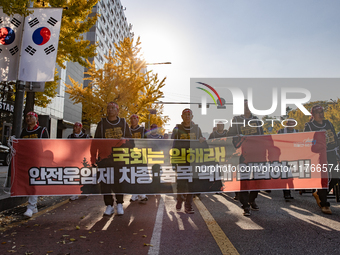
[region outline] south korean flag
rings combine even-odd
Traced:
[[[57,53],[60,29],[62,14],[62,8],[33,8],[34,13],[25,18],[23,37],[21,51],[21,56],[19,68],[19,80],[25,81],[38,82],[53,81],[54,79],[55,65]]]
[[[9,81],[17,79],[19,59],[19,54],[21,43],[21,39],[23,26],[23,22],[24,18],[16,14],[12,16],[8,16],[4,14],[2,9],[0,9],[0,81]]]

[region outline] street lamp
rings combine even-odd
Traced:
[[[167,64],[171,64],[171,62],[163,62],[161,63],[147,63],[144,65],[156,65]]]

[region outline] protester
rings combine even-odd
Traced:
[[[146,138],[145,134],[145,130],[144,127],[140,126],[139,125],[139,116],[136,114],[134,114],[130,116],[130,121],[131,125],[130,127],[132,135],[132,138],[140,139],[141,138]],[[146,202],[148,201],[148,197],[144,194],[133,194],[130,199],[130,202],[134,202],[138,200],[141,202]]]
[[[43,138],[49,138],[48,132],[46,128],[44,127],[39,126],[38,121],[38,114],[32,111],[26,114],[25,122],[26,122],[27,127],[23,129],[21,133],[20,138],[26,138],[30,139]],[[37,205],[38,196],[29,196],[27,209],[23,216],[25,216],[30,218],[34,214],[38,212]]]
[[[119,108],[118,104],[114,102],[107,103],[107,117],[102,119],[97,125],[94,138],[111,138],[115,139],[126,138],[131,138],[132,136],[131,131],[129,127],[124,118],[118,117],[119,112]],[[104,214],[109,216],[114,213],[114,209],[113,204],[114,204],[114,200],[112,195],[104,195],[104,202],[107,207]],[[123,195],[116,195],[117,209],[117,215],[124,215],[123,204]],[[91,146],[91,163],[95,165],[97,157],[97,151],[98,153],[98,158],[100,158],[100,148],[95,147],[93,150]],[[110,184],[101,183],[101,193],[110,193],[115,192]],[[98,163],[98,167],[105,167],[109,166],[109,164],[113,162],[108,159],[101,159]],[[115,168],[115,173],[119,170]]]
[[[187,108],[182,111],[181,117],[183,121],[181,124],[177,124],[172,133],[171,139],[182,139],[199,140],[201,143],[205,141],[205,139],[202,134],[201,130],[197,125],[192,122],[193,116],[192,111]],[[186,194],[186,196],[182,194],[178,194],[177,197],[176,210],[181,210],[183,203],[185,199],[185,212],[189,214],[194,214],[194,209],[192,208],[193,194]],[[177,193],[190,192],[190,190],[186,189],[186,184],[187,184],[185,180],[177,180]]]
[[[315,198],[318,205],[321,209],[323,213],[328,214],[333,214],[330,208],[330,204],[327,200],[327,196],[329,192],[339,181],[339,173],[337,173],[335,169],[338,163],[337,161],[338,157],[338,141],[336,133],[334,128],[332,124],[329,120],[324,120],[324,110],[322,106],[318,105],[314,105],[311,110],[312,117],[309,122],[305,123],[304,131],[326,131],[327,154],[328,172],[328,189],[319,189],[313,193],[314,198]]]
[[[84,133],[82,128],[83,126],[81,122],[75,122],[74,126],[73,127],[73,133],[68,136],[67,138],[84,138],[82,139],[90,138],[90,136],[88,134]]]
[[[278,134],[291,133],[297,133],[298,131],[299,130],[294,129],[295,124],[296,126],[296,122],[293,118],[289,118],[286,123],[286,127],[277,131]],[[283,190],[283,195],[285,200],[288,201],[293,199],[295,198],[291,196],[291,191],[289,190]]]
[[[134,114],[130,116],[130,122],[131,126],[130,127],[132,135],[132,138],[146,138],[145,129],[145,128],[139,125],[139,116],[136,114]]]
[[[233,142],[236,149],[241,145],[237,145],[242,135],[262,135],[264,134],[260,120],[255,116],[251,113],[248,107],[248,102],[246,99],[244,102],[244,115],[236,116],[233,118],[232,123],[233,123],[230,127],[227,133],[227,136],[233,136]],[[237,197],[241,203],[244,210],[243,216],[250,216],[250,208],[257,211],[259,208],[255,201],[258,195],[258,191],[241,191],[237,193],[235,197]],[[239,163],[243,163],[244,158],[241,155]],[[252,120],[251,125],[248,124],[250,120]],[[241,185],[242,187],[242,180]]]
[[[221,122],[220,121],[217,125],[216,130],[213,130],[213,131],[210,135],[208,139],[220,138],[228,136],[227,135],[227,130],[224,130],[224,124]]]
[[[153,124],[152,123],[151,128],[147,135],[147,138],[152,139],[163,139],[163,136],[160,134],[158,134],[158,128],[157,124]]]
[[[83,132],[82,129],[83,126],[81,122],[75,122],[73,126],[73,133],[68,136],[67,138],[70,139],[76,139],[78,138],[83,139],[90,138],[89,135]],[[70,197],[71,202],[72,201],[76,200],[80,197],[78,195],[74,195]]]

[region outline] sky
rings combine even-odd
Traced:
[[[265,0],[220,0],[204,1],[200,0],[170,1],[146,0],[121,0],[122,5],[126,7],[125,14],[127,21],[133,25],[132,30],[136,38],[140,36],[143,55],[148,63],[159,63],[169,61],[172,65],[152,65],[147,68],[158,73],[160,78],[166,77],[166,84],[163,89],[164,95],[163,102],[190,102],[190,78],[332,78],[338,78],[340,70],[340,16],[338,12],[340,5],[340,1],[290,0],[283,1]],[[339,88],[334,86],[306,85],[312,94],[312,100],[336,100],[339,96]],[[172,119],[163,127],[168,131],[172,131],[176,124],[181,122],[181,110],[190,105],[165,105],[164,115],[168,115]],[[266,93],[266,88],[258,88],[258,93]],[[199,106],[191,104],[191,108]]]

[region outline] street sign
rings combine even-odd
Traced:
[[[45,82],[26,82],[25,87],[25,91],[32,92],[44,92]]]
[[[148,109],[149,113],[154,115],[157,114],[157,110],[155,109]]]

